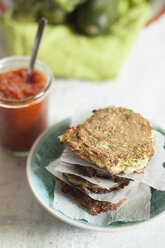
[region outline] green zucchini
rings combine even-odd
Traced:
[[[67,12],[62,9],[56,2],[57,1],[52,0],[48,0],[46,1],[45,2],[45,7],[43,4],[43,7],[39,13],[38,16],[38,18],[44,17],[48,20],[49,24],[55,24],[55,25],[64,23],[66,21],[67,13]]]
[[[43,10],[39,13],[39,18],[44,17],[48,20],[49,24],[55,24],[55,25],[64,23],[65,22],[67,17],[67,13],[64,10],[57,6],[54,6],[54,7]]]
[[[82,33],[91,36],[100,35],[108,33],[109,30],[111,25],[114,21],[116,18],[117,14],[117,10],[118,0],[89,0],[84,4],[79,6],[76,10],[74,14],[75,16],[75,26],[76,24],[78,30]]]
[[[23,21],[37,21],[42,17],[46,17],[48,20],[49,24],[60,24],[65,22],[67,17],[67,12],[62,9],[56,2],[55,0],[27,0],[29,1],[21,0],[16,0],[13,2],[12,11],[12,17],[18,20]]]
[[[65,11],[67,12],[71,12],[74,11],[75,8],[79,5],[87,1],[88,0],[56,0],[57,4]]]

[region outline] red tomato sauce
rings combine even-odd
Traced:
[[[27,79],[27,70],[26,68],[22,68],[20,69],[11,71],[3,73],[0,74],[0,98],[12,100],[16,100],[25,99],[36,95],[44,89],[46,82],[46,78],[39,72],[35,70],[32,75],[29,82],[25,79]]]
[[[12,151],[17,152],[24,152],[29,151],[33,143],[40,133],[47,127],[48,115],[48,94],[44,92],[44,94],[41,98],[33,99],[29,99],[29,97],[33,97],[42,91],[45,87],[47,79],[38,71],[34,71],[32,76],[30,82],[26,82],[27,72],[27,68],[22,68],[18,70],[5,72],[0,74],[0,104],[2,104],[0,107],[0,142],[3,146]],[[25,100],[22,102],[18,102],[16,103],[12,101],[6,104],[5,99],[12,100]],[[17,108],[13,108],[12,105],[17,106]]]

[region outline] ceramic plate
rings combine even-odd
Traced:
[[[65,222],[74,226],[81,228],[98,231],[108,231],[106,232],[115,231],[121,231],[127,229],[131,229],[135,227],[143,224],[165,215],[165,191],[160,191],[154,190],[152,195],[151,204],[151,215],[150,219],[146,221],[134,222],[118,222],[108,225],[101,225],[91,224],[84,220],[77,220],[69,217],[65,215],[61,212],[53,207],[53,203],[54,185],[53,175],[48,172],[45,168],[48,164],[50,162],[60,156],[64,148],[64,145],[60,144],[57,137],[65,131],[67,126],[70,124],[70,120],[68,119],[53,126],[43,133],[37,140],[34,144],[28,157],[27,164],[27,176],[30,187],[35,197],[46,210],[56,217]]]

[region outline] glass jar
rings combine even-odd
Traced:
[[[14,100],[4,99],[0,98],[0,142],[2,146],[18,155],[27,155],[27,154],[35,140],[43,130],[47,128],[48,122],[48,100],[51,87],[52,83],[54,79],[53,74],[49,67],[41,61],[37,60],[35,64],[35,70],[39,71],[46,79],[46,83],[44,89],[36,95],[22,100]],[[0,60],[0,73],[2,73],[23,68],[28,68],[30,57],[22,56],[14,56],[12,57],[8,57]]]

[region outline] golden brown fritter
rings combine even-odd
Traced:
[[[81,158],[89,162],[98,166],[98,167],[107,169],[112,175],[118,174],[122,172],[128,174],[135,172],[142,173],[148,162],[153,154],[153,150],[155,133],[149,122],[139,114],[125,108],[109,107],[104,109],[98,110],[88,120],[74,128],[74,127],[67,129],[65,133],[59,137],[61,143],[65,143]]]
[[[114,177],[115,178],[115,176],[113,176],[107,171],[103,171],[92,168],[94,167],[84,166],[76,165],[77,169],[78,167],[80,171],[84,176],[93,177],[95,176],[106,179],[112,179],[112,181]],[[116,177],[116,178],[120,178],[118,177]]]
[[[96,176],[97,177],[107,179],[113,180],[115,182],[119,182],[121,181],[121,177],[113,175],[110,174],[109,171],[103,171],[93,168],[94,167],[84,166],[76,165],[77,168],[79,168],[80,173],[85,176],[92,177]],[[122,178],[123,180],[127,180],[127,178]]]
[[[70,174],[66,173],[63,173],[63,174],[69,183],[69,184],[78,189],[86,194],[91,193],[104,193],[102,194],[108,193],[112,191],[117,190],[124,187],[128,185],[130,180],[128,179],[122,178],[118,178],[118,183],[112,186],[108,189],[104,187],[99,186],[101,185],[94,184],[82,178],[75,175]]]
[[[57,178],[54,179],[57,180],[61,183],[62,187],[61,190],[65,193],[70,194],[78,203],[87,208],[88,208],[91,214],[96,216],[102,212],[108,212],[108,211],[117,209],[120,206],[124,199],[119,201],[117,204],[114,204],[110,202],[104,201],[100,201],[92,199],[92,198],[85,194],[81,191],[74,188],[62,181]]]

